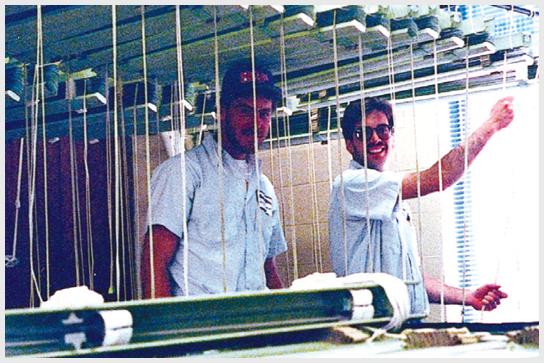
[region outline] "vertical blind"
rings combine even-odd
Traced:
[[[473,206],[471,182],[471,172],[469,169],[465,174],[461,180],[453,186],[453,219],[455,240],[457,283],[458,287],[466,289],[472,289],[476,288],[480,285],[477,258],[475,247],[477,242],[474,235],[473,214]],[[466,100],[449,101],[449,111],[450,127],[449,131],[450,147],[455,147],[470,134],[469,126],[467,122],[466,111]],[[470,322],[475,320],[475,311],[470,307],[463,308],[463,315],[464,321]]]

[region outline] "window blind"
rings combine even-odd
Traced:
[[[453,186],[452,200],[453,206],[453,216],[455,249],[456,253],[455,258],[456,259],[457,287],[461,288],[470,289],[479,287],[479,279],[477,259],[475,247],[476,241],[474,236],[473,213],[473,204],[471,186],[471,172],[469,170],[460,181]],[[469,133],[466,117],[466,100],[460,100],[449,102],[449,115],[450,123],[449,136],[451,149],[457,146]],[[471,307],[465,307],[463,310],[463,315],[462,319],[467,322],[475,321],[477,312]]]

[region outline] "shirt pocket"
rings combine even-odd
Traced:
[[[189,219],[191,228],[190,233],[194,235],[198,235],[199,239],[206,243],[214,244],[222,240],[224,232],[225,240],[235,239],[242,227],[242,220],[244,204],[242,199],[238,198],[236,192],[232,190],[229,192],[224,191],[223,195],[217,190],[213,190],[209,188],[205,190],[201,189],[196,192],[192,210]]]

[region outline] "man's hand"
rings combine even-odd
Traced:
[[[514,117],[513,102],[514,99],[511,95],[510,97],[506,97],[498,101],[493,107],[490,113],[490,118],[488,119],[489,125],[495,132],[500,130],[508,126],[513,121]]]
[[[500,286],[493,284],[487,284],[470,293],[466,300],[467,304],[478,310],[492,311],[501,303],[501,299],[509,297],[508,295],[500,290]]]

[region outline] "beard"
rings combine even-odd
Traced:
[[[229,118],[227,116],[223,129],[223,133],[231,149],[234,149],[239,152],[245,154],[255,154],[255,142],[254,140],[255,132],[253,128],[248,128],[236,131],[232,126]],[[240,137],[246,138],[248,142],[244,143],[240,141]]]

